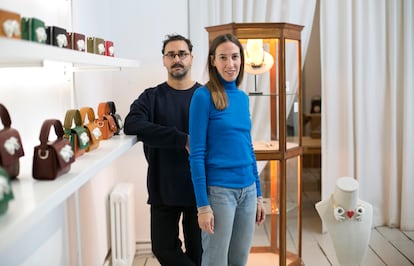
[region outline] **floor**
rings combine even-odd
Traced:
[[[320,169],[316,168],[305,168],[303,175],[303,188],[304,192],[303,197],[302,256],[302,260],[306,266],[339,266],[338,262],[328,234],[322,234],[321,224],[320,219],[314,208],[314,204],[320,200]],[[406,232],[391,228],[385,227],[372,228],[369,247],[364,260],[361,266],[403,266],[414,265],[414,231]],[[157,260],[152,256],[148,242],[138,249],[138,250],[133,266],[160,266]],[[247,266],[271,266],[278,265],[278,261],[276,256],[270,253],[251,253]],[[266,234],[268,224],[259,229],[255,237],[255,241],[262,241],[256,239],[263,239],[263,234]],[[290,240],[288,238],[288,246]]]

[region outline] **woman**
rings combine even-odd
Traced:
[[[191,101],[189,118],[190,148],[190,160],[191,172],[198,210],[198,222],[202,232],[202,244],[203,248],[202,265],[207,266],[246,265],[254,232],[255,223],[262,224],[265,219],[265,210],[262,202],[260,182],[251,137],[251,123],[249,109],[249,100],[247,94],[238,88],[243,78],[244,68],[244,58],[243,47],[237,38],[231,34],[225,34],[217,37],[211,44],[208,57],[209,81],[195,92]]]

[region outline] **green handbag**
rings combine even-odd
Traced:
[[[8,209],[8,204],[14,197],[12,190],[10,179],[6,171],[1,166],[0,168],[0,215],[4,214]]]
[[[66,112],[64,123],[64,137],[70,141],[72,148],[76,158],[85,153],[90,144],[90,139],[86,128],[83,126],[80,111],[77,109],[71,109]],[[74,121],[75,127],[71,127]]]
[[[22,17],[21,20],[21,38],[25,40],[41,43],[46,43],[47,37],[46,29],[45,24],[42,20],[35,18],[30,18]]]

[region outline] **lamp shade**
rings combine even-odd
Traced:
[[[274,60],[272,55],[263,49],[263,39],[248,39],[247,42],[246,47],[244,51],[245,55],[245,72],[256,75],[257,74],[261,74],[267,72],[273,66]]]

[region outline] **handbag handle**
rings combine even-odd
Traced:
[[[86,116],[88,117],[88,121],[93,123],[95,120],[95,115],[94,110],[90,107],[83,107],[79,110],[81,118],[81,123],[84,124]]]
[[[68,130],[72,128],[72,121],[74,121],[76,126],[80,126],[82,125],[82,121],[80,113],[81,112],[77,109],[69,109],[71,110],[67,110],[65,117],[64,123],[64,127],[67,131]]]
[[[2,123],[5,129],[6,128],[10,128],[11,126],[11,119],[9,113],[7,109],[4,105],[0,103],[0,114]]]
[[[111,114],[115,114],[116,112],[116,107],[114,102],[113,101],[109,101],[107,102],[109,109],[109,113]]]
[[[100,104],[99,102],[98,109],[98,115],[100,119],[104,119],[102,118],[106,115],[109,115],[110,109],[109,111],[109,106],[107,102],[101,102]]]
[[[39,138],[41,145],[47,145],[51,126],[54,126],[55,132],[56,135],[58,140],[62,139],[64,134],[63,128],[61,123],[60,120],[56,119],[48,119],[43,122]]]

